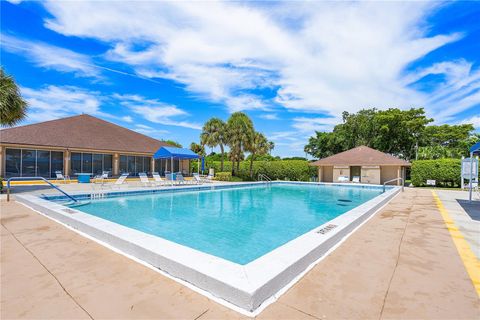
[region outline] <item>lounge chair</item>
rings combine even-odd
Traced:
[[[179,184],[191,184],[191,182],[190,181],[185,179],[182,173],[177,173],[176,177],[176,181],[177,180]]]
[[[172,184],[167,182],[167,181],[160,176],[158,172],[152,172],[152,178],[153,176],[155,186],[159,186],[172,185]]]
[[[63,176],[62,171],[55,171],[57,181],[58,180],[63,181],[64,184],[67,184],[67,179],[70,184],[71,180],[69,176],[68,175],[64,175]]]
[[[352,181],[354,183],[360,183],[360,177],[358,176],[353,176]]]
[[[349,180],[348,176],[339,176],[337,180],[339,182],[349,182]]]
[[[98,175],[97,175],[93,178],[93,182],[95,183],[99,183],[103,185],[105,181],[103,180],[108,179],[109,171],[103,171],[102,174]]]
[[[103,184],[102,186],[116,187],[120,188],[123,184],[127,184],[126,180],[129,174],[130,173],[123,173],[114,183],[108,184]]]
[[[155,184],[150,181],[149,180],[146,174],[147,173],[139,173],[140,183],[144,186],[155,186],[153,185]]]
[[[178,184],[178,181],[177,180],[173,180],[173,174],[171,173],[166,173],[165,176],[166,181],[172,185]]]
[[[196,173],[194,173],[193,176],[194,180],[198,183],[212,183],[213,181],[212,177],[211,176],[207,176],[207,178],[204,178],[200,176]]]

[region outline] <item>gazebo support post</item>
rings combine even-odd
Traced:
[[[472,190],[473,182],[472,184],[473,176],[473,152],[470,152],[470,164],[469,187],[469,201],[471,204],[472,200]],[[462,178],[463,180],[463,177]]]

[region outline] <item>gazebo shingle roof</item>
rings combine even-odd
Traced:
[[[352,166],[375,165],[387,165],[410,166],[410,163],[406,161],[385,153],[379,151],[366,146],[360,146],[325,158],[324,158],[311,163],[310,165],[315,166],[326,166],[345,165]]]
[[[170,146],[169,144],[106,121],[100,119],[86,114],[33,124],[0,130],[0,143],[19,144],[24,145],[86,149],[117,151],[122,152],[149,153],[154,154],[161,146]]]

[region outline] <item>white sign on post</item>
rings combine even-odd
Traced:
[[[436,180],[428,180],[427,179],[426,184],[430,186],[435,186],[436,184]]]
[[[469,179],[470,179],[470,175],[472,174],[473,179],[477,179],[478,177],[478,159],[474,158],[473,159],[473,167],[471,161],[470,157],[462,160],[462,178]]]

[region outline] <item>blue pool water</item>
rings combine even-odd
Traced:
[[[88,204],[76,207],[77,210],[150,234],[241,264],[246,264],[297,237],[319,226],[380,194],[382,189],[338,186],[288,184],[277,184],[210,190],[175,192],[168,192],[108,198],[100,200],[93,200]]]

